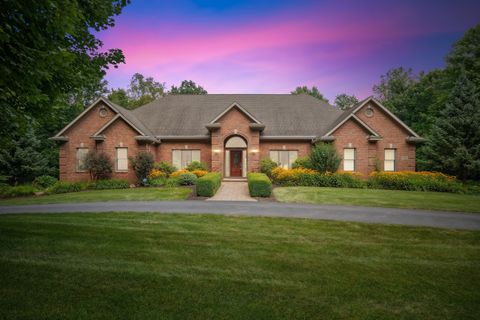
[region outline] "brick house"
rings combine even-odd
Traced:
[[[319,141],[333,143],[343,159],[339,170],[359,172],[366,176],[376,168],[386,171],[415,170],[415,144],[424,140],[371,96],[344,111],[307,95],[275,94],[211,94],[207,95],[173,95],[167,96],[131,111],[116,105],[104,98],[100,98],[51,139],[59,141],[60,179],[75,181],[90,179],[84,168],[83,159],[88,150],[104,151],[115,161],[113,178],[126,179],[132,182],[137,181],[129,159],[142,151],[152,153],[156,161],[166,161],[172,163],[179,169],[196,160],[206,163],[212,171],[221,172],[224,177],[245,177],[247,172],[259,171],[260,158],[271,158],[282,166],[289,167],[297,157],[308,155],[312,145]]]

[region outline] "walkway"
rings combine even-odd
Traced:
[[[230,182],[228,181],[223,181],[220,188],[215,195],[207,200],[212,201],[254,201],[252,202],[258,201],[250,196],[247,182],[239,181]]]
[[[295,204],[288,204],[272,202],[246,202],[224,201],[136,201],[64,204],[29,205],[13,206],[0,206],[0,214],[15,213],[57,213],[80,212],[147,212],[170,213],[187,213],[200,214],[205,213],[227,215],[260,216],[319,219],[405,225],[463,229],[480,230],[480,214],[426,211],[419,210],[383,208],[344,206]]]

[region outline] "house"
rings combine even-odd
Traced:
[[[123,108],[101,97],[51,139],[59,141],[60,179],[75,181],[90,179],[82,161],[89,150],[105,151],[115,163],[113,178],[122,178],[134,182],[136,178],[131,165],[131,157],[142,151],[152,153],[156,161],[168,161],[180,169],[195,160],[206,163],[212,171],[221,172],[224,177],[245,177],[247,173],[259,171],[260,159],[269,157],[284,167],[290,167],[296,158],[307,155],[316,142],[322,141],[334,144],[342,159],[340,170],[357,172],[367,175],[376,168],[386,171],[415,170],[415,159],[416,143],[424,140],[371,96],[344,111],[308,95],[274,94],[209,94],[205,95],[169,95],[131,111]]]

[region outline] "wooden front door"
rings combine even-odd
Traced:
[[[230,150],[230,176],[233,177],[242,177],[242,150]]]

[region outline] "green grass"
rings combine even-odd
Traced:
[[[65,319],[274,319],[478,319],[480,315],[480,268],[480,232],[293,219],[240,217],[117,213],[89,214],[11,215],[0,217],[0,318]]]
[[[351,205],[379,207],[408,208],[417,209],[439,210],[467,212],[480,212],[480,195],[469,195],[449,193],[431,192],[404,191],[369,189],[335,188],[305,187],[280,187],[274,189],[273,193],[276,199],[281,202],[307,203],[316,204]]]
[[[64,203],[87,202],[121,201],[137,201],[160,200],[185,200],[190,194],[192,189],[186,188],[131,188],[129,189],[99,190],[91,190],[73,193],[57,194],[38,196],[27,197],[6,199],[0,200],[0,205],[16,205],[39,204]]]

